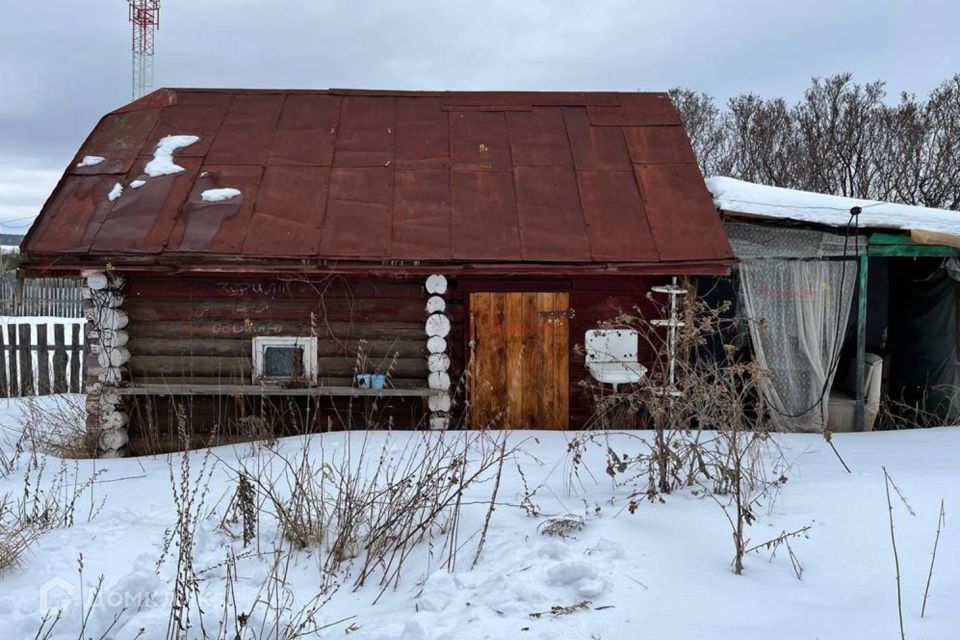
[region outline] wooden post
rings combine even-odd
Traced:
[[[49,365],[49,356],[47,326],[46,324],[37,324],[37,375],[38,379],[37,390],[37,395],[49,395],[51,392],[51,385]]]
[[[35,395],[36,390],[34,383],[32,356],[33,351],[32,347],[31,330],[31,324],[19,324],[19,337],[20,375],[21,382],[20,387],[21,395],[27,396]]]
[[[857,315],[856,370],[856,392],[855,431],[863,431],[865,427],[865,359],[868,271],[868,256],[865,251],[859,258],[858,280]]]
[[[9,356],[9,350],[7,345],[3,344],[5,336],[2,335],[2,331],[0,331],[0,397],[9,397],[9,391],[7,381],[7,359]]]
[[[58,394],[67,392],[68,388],[67,383],[67,368],[68,360],[65,339],[64,325],[60,323],[54,324],[54,344],[53,367],[53,392]]]
[[[71,330],[70,360],[69,391],[72,393],[78,393],[82,392],[82,388],[81,373],[82,369],[81,364],[81,357],[84,352],[84,347],[81,343],[81,326],[73,323]]]
[[[9,377],[8,375],[10,393],[10,397],[19,397],[19,375],[17,363],[18,359],[17,346],[17,325],[10,323],[7,327],[7,334],[8,338],[6,347],[9,367]]]

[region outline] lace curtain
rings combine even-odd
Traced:
[[[742,306],[746,314],[757,363],[771,372],[771,381],[762,390],[771,407],[774,422],[779,428],[792,431],[819,431],[826,425],[829,391],[832,385],[837,358],[846,330],[857,274],[857,266],[855,260],[793,260],[760,259],[743,261],[739,266]],[[826,383],[827,392],[821,398]]]

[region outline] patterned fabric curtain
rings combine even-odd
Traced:
[[[778,428],[791,431],[820,431],[826,425],[829,391],[832,385],[838,356],[846,330],[857,276],[857,265],[855,260],[795,260],[759,259],[743,261],[739,266],[742,306],[746,314],[756,359],[759,365],[771,372],[771,379],[762,392],[772,408],[773,419]]]

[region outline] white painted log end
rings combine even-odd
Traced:
[[[426,289],[428,293],[442,295],[446,293],[448,284],[446,279],[443,275],[435,274],[429,276],[426,281]]]
[[[123,295],[117,292],[109,290],[102,291],[97,291],[92,293],[92,299],[95,305],[102,307],[116,309],[122,306],[124,299]]]
[[[428,370],[431,372],[445,372],[449,370],[451,364],[449,356],[444,353],[435,353],[428,356]]]
[[[445,338],[449,333],[451,329],[451,323],[448,317],[441,313],[435,313],[428,317],[425,324],[425,330],[428,337],[438,337]]]
[[[449,390],[451,384],[450,375],[446,372],[431,372],[428,377],[428,387],[433,390],[444,391]]]
[[[448,416],[441,414],[434,414],[430,416],[429,425],[430,430],[437,431],[448,430],[450,421]]]
[[[128,422],[128,416],[124,413],[114,411],[101,416],[100,427],[106,431],[120,431],[125,432],[124,428]]]
[[[128,435],[125,429],[106,429],[101,432],[99,437],[101,450],[106,452],[119,450],[128,443],[129,439]]]
[[[94,291],[100,291],[106,289],[109,283],[108,279],[105,273],[101,272],[91,272],[86,277],[87,286]]]
[[[426,310],[429,314],[446,311],[446,302],[441,296],[433,295],[427,301],[426,306]]]
[[[450,411],[452,405],[452,401],[449,394],[445,393],[439,393],[433,394],[428,397],[428,407],[433,412],[446,412]]]
[[[434,336],[428,339],[427,344],[428,352],[432,354],[447,352],[447,343],[444,337]]]
[[[119,330],[107,329],[99,336],[101,345],[106,349],[122,347],[127,345],[129,338],[129,334],[123,330]]]

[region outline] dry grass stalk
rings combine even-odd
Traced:
[[[95,429],[89,429],[86,424],[87,412],[85,396],[80,395],[60,395],[23,398],[24,411],[20,419],[21,432],[34,450],[63,459],[90,459],[98,456],[99,432]]]
[[[941,529],[945,524],[945,513],[944,500],[941,498],[940,508],[937,521],[938,523],[932,552],[930,565],[924,591],[921,613],[921,618],[924,617],[931,583]]]
[[[883,467],[887,503],[888,507],[889,523],[889,528],[895,565],[897,590],[897,603],[899,622],[899,631],[901,640],[905,640],[903,617],[901,585],[901,575],[899,555],[897,550],[896,541],[894,530],[893,505],[891,499],[890,488],[892,481],[885,467]]]
[[[256,471],[241,467],[233,471],[250,477],[269,517],[276,519],[281,534],[294,549],[320,551],[322,580],[330,583],[348,567],[354,572],[353,585],[357,589],[373,578],[383,590],[398,584],[406,561],[417,545],[427,541],[430,555],[438,554],[452,571],[461,545],[458,541],[460,512],[466,503],[466,493],[488,483],[491,487],[489,496],[480,501],[488,507],[483,527],[474,534],[478,539],[474,560],[482,551],[486,531],[490,525],[504,463],[512,457],[515,450],[507,446],[507,432],[422,432],[408,436],[398,452],[391,437],[378,446],[370,432],[344,438],[344,446],[330,453],[324,446],[324,436],[305,440],[303,449],[290,457],[278,449],[267,453]],[[311,452],[311,442],[318,446]]]
[[[582,517],[574,515],[566,515],[568,516],[549,518],[538,526],[538,532],[542,535],[550,537],[571,538],[577,533],[583,530],[586,525],[586,520]]]
[[[96,501],[93,490],[96,480],[104,471],[95,472],[88,478],[81,480],[77,465],[62,460],[54,472],[47,469],[47,457],[31,450],[23,476],[23,488],[17,493],[10,492],[0,495],[0,575],[17,568],[26,552],[45,534],[55,529],[70,527],[75,523],[82,499],[88,499],[86,521],[94,520],[102,507],[102,501]]]
[[[546,615],[550,615],[553,617],[557,617],[574,613],[578,611],[586,610],[590,609],[591,601],[587,600],[583,600],[571,605],[554,605],[547,611],[540,611],[528,613],[529,617],[538,619]]]

